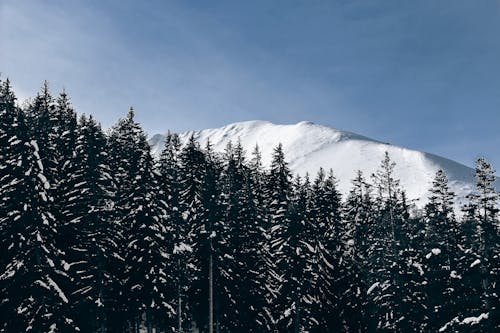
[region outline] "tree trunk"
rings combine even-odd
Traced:
[[[178,283],[178,333],[182,333],[182,304],[181,289],[180,280]],[[178,265],[180,268],[180,259],[178,259]]]
[[[213,296],[213,258],[212,253],[210,253],[209,264],[209,333],[213,333],[213,327],[214,325],[213,320],[214,316],[214,312],[213,305],[214,307]]]

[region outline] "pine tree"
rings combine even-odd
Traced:
[[[405,242],[402,227],[403,223],[401,206],[402,192],[399,185],[399,180],[395,178],[394,173],[395,164],[386,152],[379,168],[376,173],[372,176],[376,192],[375,203],[378,211],[373,232],[374,237],[371,254],[371,270],[373,279],[369,283],[370,296],[376,307],[374,317],[379,331],[401,331],[401,322],[404,318],[403,299],[408,296],[403,291],[401,276],[405,268],[404,258],[401,252]]]
[[[45,168],[41,158],[38,142],[28,137],[28,129],[22,112],[17,112],[13,134],[8,140],[13,152],[4,166],[9,168],[9,183],[2,186],[2,209],[9,213],[1,218],[3,244],[7,245],[7,251],[1,254],[8,262],[0,276],[0,288],[2,296],[2,331],[7,332],[19,331],[34,332],[57,331],[72,332],[78,330],[69,316],[68,293],[60,287],[69,278],[63,269],[63,252],[57,248],[56,239],[59,225],[51,210],[50,184],[45,174]],[[6,96],[4,90],[2,97]]]
[[[469,196],[470,202],[470,207],[473,207],[471,216],[476,221],[479,239],[478,260],[480,260],[481,278],[481,285],[482,291],[481,295],[482,311],[488,314],[488,320],[484,325],[484,329],[492,332],[500,326],[500,306],[498,290],[500,255],[498,217],[498,206],[500,197],[494,186],[496,180],[495,171],[489,163],[483,158],[479,158],[476,162],[475,174],[476,184],[476,192]]]
[[[0,211],[2,212],[0,216],[0,254],[0,272],[7,272],[7,267],[11,262],[15,254],[12,250],[14,245],[13,242],[15,235],[10,233],[15,231],[15,221],[20,217],[20,211],[16,211],[17,201],[16,195],[21,192],[21,183],[23,179],[21,172],[22,170],[18,164],[19,157],[24,150],[22,137],[18,137],[19,117],[19,111],[16,105],[16,99],[9,80],[0,81],[0,199]],[[10,318],[14,304],[17,300],[3,296],[0,305],[0,328],[1,332],[6,332],[7,326],[13,324],[8,321],[15,322],[14,318]],[[7,295],[10,291],[8,288],[8,277],[2,275],[0,282],[0,294]]]
[[[215,325],[216,296],[214,291],[217,276],[215,276],[217,264],[215,258],[220,237],[221,206],[219,182],[220,172],[220,163],[214,155],[208,141],[206,150],[202,151],[195,139],[191,137],[183,149],[180,156],[180,162],[182,178],[181,183],[181,203],[184,219],[188,226],[189,243],[193,251],[188,264],[193,268],[193,278],[188,292],[191,314],[198,327],[204,331],[213,332]]]
[[[435,177],[430,190],[429,201],[425,207],[425,240],[420,246],[424,244],[422,260],[426,263],[425,272],[426,282],[425,286],[428,324],[427,329],[431,331],[436,331],[455,316],[458,309],[455,304],[460,295],[457,291],[459,291],[459,285],[457,261],[460,250],[457,244],[459,240],[458,226],[453,211],[454,193],[449,190],[448,180],[443,170],[438,170]]]
[[[245,162],[244,151],[239,141],[237,146],[228,145],[224,158],[224,166],[221,178],[222,190],[223,223],[221,229],[221,243],[217,258],[219,282],[223,291],[218,295],[220,330],[235,331],[260,332],[264,321],[259,310],[265,306],[265,283],[262,269],[265,265],[260,247],[263,242],[263,234],[261,230],[252,190],[254,186],[250,172]]]
[[[110,150],[114,151],[112,163],[112,167],[116,170],[115,179],[117,186],[115,211],[119,212],[117,218],[123,229],[123,251],[121,255],[124,259],[123,281],[124,285],[124,300],[128,310],[130,328],[136,330],[140,325],[145,324],[151,327],[162,325],[169,325],[169,319],[173,316],[175,311],[170,302],[175,291],[170,290],[168,283],[167,268],[167,261],[171,259],[166,247],[167,230],[163,222],[165,218],[165,208],[158,195],[158,186],[153,171],[154,162],[145,135],[137,122],[135,122],[132,108],[126,118],[119,121],[114,127],[109,139]]]
[[[116,293],[117,281],[116,273],[113,268],[117,266],[118,244],[120,229],[112,217],[112,208],[114,197],[112,178],[105,149],[107,142],[106,138],[100,127],[93,118],[82,116],[79,122],[74,159],[73,173],[71,180],[72,188],[66,192],[65,215],[68,219],[68,226],[69,232],[74,238],[68,240],[65,259],[65,269],[72,278],[73,302],[74,311],[78,320],[78,325],[82,331],[96,332],[107,332],[107,314],[115,308],[117,300],[111,296]]]
[[[158,180],[161,198],[165,202],[166,214],[166,222],[167,231],[171,236],[166,239],[168,250],[172,255],[168,268],[173,289],[175,290],[176,296],[174,301],[176,304],[177,332],[182,332],[188,329],[187,325],[189,322],[189,310],[186,295],[191,279],[190,269],[187,265],[192,249],[189,242],[187,226],[182,216],[181,197],[181,185],[180,160],[181,145],[179,137],[177,134],[169,132],[166,137],[165,146],[160,156],[157,166]]]
[[[17,130],[17,118],[18,110],[16,104],[16,99],[9,80],[0,81],[0,190],[3,198],[8,195],[4,192],[8,189],[12,180],[14,166],[9,164],[15,157],[16,152],[14,148],[18,145]],[[0,241],[0,252],[6,255],[9,244],[5,235]],[[4,270],[5,266],[8,262],[3,254],[0,258],[0,269]],[[3,199],[0,203],[0,210],[3,212],[8,212],[8,208],[2,206],[8,203]],[[5,219],[4,224],[0,224],[0,233],[7,225],[9,220]]]
[[[271,301],[273,307],[272,314],[273,330],[284,331],[291,329],[295,318],[293,304],[295,295],[286,294],[287,291],[281,290],[291,277],[287,276],[289,255],[291,248],[287,242],[289,223],[290,225],[290,199],[292,186],[291,183],[291,174],[289,170],[281,143],[274,150],[270,170],[267,179],[267,186],[266,186],[268,231],[270,236],[268,248],[271,256],[274,267],[270,267],[268,273],[269,287],[276,298]]]
[[[257,237],[253,242],[255,249],[260,255],[260,260],[254,264],[252,271],[255,275],[256,281],[260,281],[260,288],[264,288],[264,296],[265,304],[260,308],[255,308],[259,315],[258,324],[266,330],[271,332],[275,327],[275,323],[273,315],[274,301],[277,297],[277,289],[273,287],[273,283],[277,277],[275,270],[275,265],[270,247],[271,243],[270,226],[268,206],[268,198],[265,196],[269,193],[266,182],[267,175],[263,167],[261,153],[258,145],[255,145],[251,155],[252,157],[249,163],[249,186],[251,186],[251,195],[256,216],[255,219]]]
[[[374,217],[372,200],[371,196],[372,186],[366,182],[361,171],[358,171],[357,176],[352,181],[352,187],[347,197],[344,207],[344,218],[346,222],[347,243],[346,264],[346,279],[350,282],[348,291],[346,297],[349,301],[346,307],[344,316],[348,327],[346,331],[351,332],[368,331],[368,306],[366,294],[368,287],[366,284],[368,278],[369,256],[372,237],[370,230],[373,230]]]
[[[286,241],[284,248],[284,252],[287,259],[287,266],[284,271],[285,282],[281,289],[281,295],[280,299],[287,307],[291,312],[288,327],[295,332],[309,331],[317,327],[319,323],[318,318],[318,307],[317,278],[316,238],[315,229],[310,213],[311,199],[310,183],[307,176],[304,182],[298,175],[293,183],[290,203],[289,214],[289,224],[286,226],[284,234]]]
[[[321,168],[313,186],[313,218],[315,224],[317,239],[316,239],[318,287],[317,295],[321,305],[319,317],[320,327],[324,333],[339,328],[345,329],[343,321],[343,310],[346,306],[347,300],[344,295],[348,288],[348,282],[345,278],[346,276],[344,256],[346,230],[343,224],[341,196],[337,189],[337,182],[331,169],[327,176]]]
[[[56,120],[55,113],[56,105],[52,96],[49,90],[49,86],[47,81],[45,81],[41,90],[34,99],[28,106],[26,111],[27,133],[31,138],[36,138],[39,148],[39,154],[45,169],[45,173],[48,179],[57,180],[57,152],[54,143],[56,132]],[[53,195],[58,181],[52,181],[50,190]]]

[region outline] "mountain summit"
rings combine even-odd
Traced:
[[[291,171],[303,175],[308,172],[313,178],[321,166],[326,170],[332,169],[339,182],[339,188],[342,193],[347,193],[351,186],[351,181],[355,176],[357,170],[361,170],[367,179],[377,170],[386,151],[390,154],[391,159],[396,163],[395,174],[401,181],[401,185],[406,191],[409,199],[416,200],[418,207],[425,203],[429,188],[437,170],[444,169],[449,179],[451,189],[461,198],[473,188],[473,169],[451,160],[433,154],[405,148],[382,142],[357,134],[308,122],[301,122],[290,125],[280,125],[265,121],[248,121],[230,124],[220,128],[191,131],[180,134],[181,141],[185,142],[192,134],[203,147],[209,139],[215,151],[222,152],[230,141],[236,143],[239,139],[249,156],[256,144],[261,149],[264,166],[269,166],[273,148],[282,143]],[[157,133],[149,140],[155,154],[159,154],[163,148],[165,136]]]

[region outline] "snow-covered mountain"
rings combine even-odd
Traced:
[[[473,169],[448,159],[428,153],[396,146],[356,134],[308,122],[301,122],[291,125],[279,125],[264,121],[248,121],[231,124],[220,128],[197,131],[191,131],[180,134],[181,139],[184,143],[192,134],[204,146],[209,138],[215,150],[222,153],[229,141],[236,142],[240,140],[249,157],[255,145],[259,145],[265,166],[269,165],[273,149],[278,143],[282,143],[291,170],[295,173],[303,174],[307,172],[314,177],[320,167],[327,170],[332,168],[339,181],[339,188],[343,193],[347,193],[357,170],[361,170],[367,178],[377,170],[386,150],[396,163],[395,172],[410,199],[417,199],[417,205],[421,206],[426,200],[428,190],[435,174],[438,169],[443,169],[448,176],[452,189],[461,198],[470,191],[473,186]],[[165,136],[157,134],[149,140],[155,154],[159,154],[163,148]]]

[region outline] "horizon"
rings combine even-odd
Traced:
[[[500,25],[500,4],[497,0],[472,3],[466,1],[378,2],[369,1],[300,3],[275,3],[257,2],[252,5],[223,2],[213,4],[153,1],[147,5],[130,2],[62,1],[56,0],[45,2],[5,0],[0,6],[0,29],[5,37],[0,43],[0,68],[3,78],[10,78],[19,101],[36,95],[44,79],[48,81],[54,96],[65,86],[77,112],[91,114],[108,129],[133,106],[138,120],[149,135],[215,128],[242,121],[263,120],[278,124],[288,124],[306,121],[358,134],[396,145],[445,157],[471,167],[478,156],[485,156],[496,168],[500,168],[499,144],[500,79],[493,74],[500,71],[500,41],[495,37]]]

